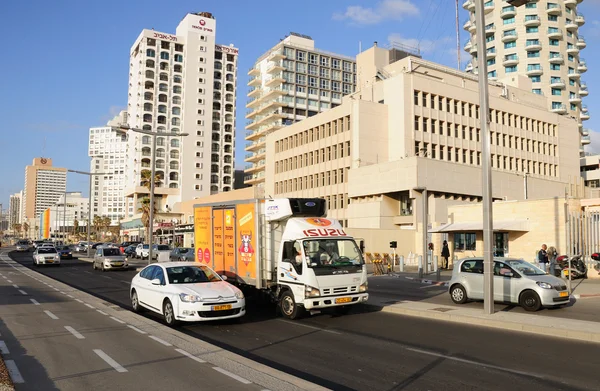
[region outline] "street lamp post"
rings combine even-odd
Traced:
[[[494,314],[493,287],[493,255],[492,251],[493,239],[492,173],[491,166],[490,138],[489,133],[489,94],[488,89],[486,47],[484,5],[484,0],[476,0],[475,18],[478,52],[478,75],[479,83],[480,115],[482,139],[482,208],[483,212],[484,278],[484,313],[489,314]],[[530,0],[508,0],[509,4],[517,8],[525,4]]]
[[[87,257],[90,258],[91,256],[91,238],[90,234],[91,228],[91,212],[93,203],[92,200],[92,184],[94,176],[98,176],[111,175],[110,173],[93,173],[75,170],[70,170],[69,168],[68,172],[70,172],[89,176],[89,191],[88,208],[87,231]]]
[[[152,156],[151,167],[150,190],[150,205],[149,218],[148,241],[149,246],[148,263],[152,263],[153,257],[153,234],[154,212],[155,173],[156,163],[156,140],[157,136],[166,137],[184,137],[190,135],[187,133],[173,134],[163,133],[159,133],[136,128],[133,128],[126,125],[124,125],[117,127],[112,127],[121,131],[125,131],[129,130],[133,132],[140,133],[152,137]]]

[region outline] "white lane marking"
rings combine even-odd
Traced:
[[[108,364],[116,370],[116,371],[121,373],[128,372],[128,370],[123,367],[119,364],[113,359],[101,350],[99,349],[94,349],[93,351]]]
[[[21,374],[14,360],[5,360],[5,364],[8,370],[10,376],[14,384],[20,384],[25,383],[24,379]]]
[[[219,372],[236,380],[244,384],[252,384],[252,382],[248,380],[230,372],[219,367],[213,367],[213,369]]]
[[[33,299],[30,299],[31,302],[35,305],[40,305],[40,304],[37,300]]]
[[[298,326],[300,326],[308,328],[325,332],[335,334],[340,335],[343,333],[335,331],[324,329],[317,327],[299,323],[289,321],[281,319],[279,319],[277,320],[283,322]]]
[[[414,352],[437,357],[444,358],[450,360],[464,363],[480,367],[495,369],[497,370],[529,377],[533,377],[541,379],[545,379],[545,376],[523,371],[515,370],[494,365],[486,364],[474,361],[451,356],[442,354],[419,349],[411,348],[407,348],[405,349]]]
[[[96,311],[103,315],[108,315],[108,314],[98,309]]]
[[[75,299],[77,302],[82,303],[83,303],[83,301],[79,299]]]
[[[119,280],[119,282],[129,285],[132,284],[130,282]]]
[[[55,320],[59,319],[56,315],[51,312],[47,310],[44,310],[45,313],[51,318]]]
[[[15,284],[13,284],[13,287],[17,289],[19,288],[19,286]]]
[[[92,274],[92,273],[88,271],[84,271],[84,273],[91,274]]]
[[[132,325],[128,325],[128,327],[137,332],[141,334],[148,334],[145,331],[141,330],[136,327]]]
[[[72,295],[68,294],[67,293],[67,297],[72,298],[74,298]]]
[[[112,279],[112,277],[106,276],[101,276],[101,277],[109,279]]]
[[[27,292],[26,292],[23,290],[19,289],[19,292],[23,295],[28,295]]]
[[[57,288],[53,288],[54,290],[59,292],[60,290]]]
[[[81,339],[85,339],[85,337],[81,334],[78,332],[73,328],[69,326],[64,326],[66,330],[67,330],[73,334],[76,338]]]
[[[10,352],[5,342],[0,340],[0,352],[2,355],[6,355],[10,354]]]
[[[92,309],[95,309],[95,307],[87,303],[85,303],[86,306]]]
[[[168,342],[163,340],[155,336],[150,335],[149,337],[154,340],[166,346],[171,346],[173,345]]]
[[[12,280],[7,280],[8,283],[12,283]]]
[[[122,324],[125,324],[126,322],[119,319],[115,317],[111,316],[110,317],[110,318]]]
[[[176,349],[174,350],[200,363],[205,363],[207,362],[203,360],[182,349]]]

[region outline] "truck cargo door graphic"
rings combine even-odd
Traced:
[[[211,207],[197,207],[194,211],[194,243],[196,255],[196,262],[205,263],[203,264],[212,265],[212,253],[213,249],[212,236],[212,218]]]
[[[247,204],[240,204],[236,206],[237,228],[238,263],[237,265],[239,278],[244,279],[248,278],[252,279],[256,278],[256,249],[255,214],[255,208],[253,203]]]
[[[235,210],[231,208],[224,210],[224,239],[223,243],[224,253],[224,273],[229,277],[234,277],[236,273],[236,260],[235,237]]]
[[[224,262],[224,220],[224,210],[220,209],[213,209],[213,244],[214,248],[213,261],[213,268],[217,273],[221,274],[225,271]]]

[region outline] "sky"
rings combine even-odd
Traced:
[[[23,189],[25,168],[36,156],[52,157],[54,166],[89,171],[87,148],[89,128],[103,125],[127,105],[129,49],[143,28],[174,34],[177,25],[186,13],[208,11],[215,15],[217,43],[234,45],[240,49],[237,94],[236,169],[243,169],[246,101],[248,70],[257,58],[292,31],[311,36],[317,48],[355,57],[361,44],[364,50],[377,41],[380,46],[394,41],[419,48],[425,59],[457,68],[454,0],[305,0],[301,2],[262,0],[258,1],[236,0],[169,1],[143,0],[105,0],[96,2],[77,0],[29,0],[5,2],[0,17],[0,34],[5,38],[5,49],[0,71],[4,78],[0,92],[0,173],[0,204],[7,208],[10,195]],[[600,88],[600,29],[600,0],[585,0],[577,7],[586,17],[586,23],[580,30],[588,45],[581,56],[586,59],[589,71],[581,78],[586,82],[591,94],[582,102],[588,106],[592,118],[583,125],[591,130],[592,144],[586,150],[600,153]],[[68,191],[81,191],[87,196],[88,177],[69,173],[67,180]],[[460,1],[459,17],[462,66],[470,59],[462,49],[469,36],[461,27],[468,16]]]

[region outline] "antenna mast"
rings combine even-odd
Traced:
[[[459,71],[461,67],[460,41],[459,19],[459,0],[455,0],[456,20],[456,35],[457,63],[457,67]]]

